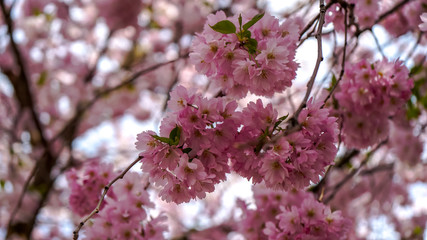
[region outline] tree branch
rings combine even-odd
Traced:
[[[404,0],[402,1],[394,6],[394,7],[390,9],[381,15],[379,17],[375,22],[374,25],[377,24],[393,13],[398,10],[406,4],[414,0]],[[362,33],[366,31],[371,29],[371,27],[368,27],[361,30],[356,31],[355,36],[357,37]]]
[[[299,114],[301,111],[306,105],[308,99],[310,95],[316,77],[320,66],[320,64],[323,60],[322,43],[322,28],[323,28],[326,9],[324,4],[324,0],[320,0],[320,9],[318,26],[316,35],[317,41],[318,52],[316,64],[311,77],[308,83],[307,84],[307,90],[303,100],[292,118],[297,119]]]
[[[340,82],[342,80],[345,70],[346,59],[346,55],[348,32],[348,24],[347,20],[348,16],[348,9],[346,8],[344,8],[345,12],[344,23],[345,25],[344,40],[343,55],[341,65],[341,69],[339,77],[337,81],[332,87],[332,88],[327,96],[324,101],[322,108],[324,107],[327,101],[332,95]]]
[[[79,124],[85,112],[89,110],[98,100],[105,96],[109,94],[133,83],[141,76],[150,72],[156,70],[161,67],[175,62],[188,57],[188,52],[187,54],[180,56],[176,59],[154,65],[145,69],[135,72],[131,77],[117,85],[99,92],[95,95],[93,99],[88,102],[84,104],[80,104],[77,108],[76,114],[74,115],[57,135],[52,139],[55,140],[61,137],[69,141],[72,139]]]
[[[373,149],[367,153],[366,154],[364,159],[359,166],[360,167],[354,168],[352,169],[349,174],[344,177],[341,181],[334,186],[332,192],[324,202],[324,204],[326,204],[333,199],[337,192],[341,189],[344,184],[348,182],[351,178],[357,174],[362,167],[366,165],[366,164],[370,159],[375,152],[382,146],[386,143],[387,143],[388,139],[386,139],[380,143]]]
[[[103,55],[107,52],[110,40],[114,33],[114,30],[110,30],[106,39],[103,46],[98,54],[97,58],[95,61],[94,66],[90,69],[88,73],[84,79],[84,83],[90,83],[95,75],[99,61]]]
[[[96,207],[88,216],[83,219],[75,229],[73,232],[73,240],[77,240],[79,236],[79,232],[86,222],[92,218],[95,214],[99,213],[100,208],[102,203],[110,188],[114,183],[120,179],[123,179],[124,175],[138,162],[144,157],[140,156],[130,164],[126,169],[122,171],[120,175],[119,175],[105,186],[104,190],[98,203]]]
[[[40,190],[42,195],[38,205],[42,205],[50,190],[51,182],[50,174],[56,162],[56,158],[50,148],[50,144],[44,134],[44,130],[42,124],[39,119],[39,115],[35,109],[36,102],[30,88],[30,79],[29,79],[24,60],[18,46],[13,37],[14,29],[13,22],[10,14],[13,8],[7,10],[4,0],[0,1],[0,6],[3,17],[6,24],[11,47],[16,64],[19,69],[19,76],[15,77],[14,71],[5,71],[5,72],[14,88],[15,95],[22,109],[28,108],[31,112],[31,116],[41,143],[44,149],[44,153],[40,159],[36,162],[36,166],[34,168],[34,180],[31,187]],[[34,219],[27,222],[12,223],[14,219],[11,218],[8,225],[6,238],[7,238],[15,234],[22,234],[29,238],[33,229],[35,216],[39,213],[37,208],[34,213]],[[18,204],[16,209],[12,210],[14,214],[10,217],[14,217],[20,209]],[[27,187],[25,187],[20,197],[23,198]],[[32,139],[36,139],[34,135]],[[29,185],[29,181],[25,185]]]

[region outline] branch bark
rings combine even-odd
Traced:
[[[120,179],[123,179],[124,175],[138,162],[144,157],[140,156],[130,164],[126,169],[122,171],[120,175],[119,175],[105,186],[104,190],[98,203],[95,209],[87,216],[83,219],[75,229],[73,232],[73,240],[77,240],[79,236],[79,232],[86,222],[92,218],[95,214],[99,213],[101,205],[105,198],[110,188],[114,183]]]
[[[19,103],[21,109],[28,109],[31,114],[32,120],[35,126],[35,131],[38,136],[31,135],[31,137],[40,141],[41,145],[44,150],[42,156],[37,161],[34,174],[33,181],[31,184],[25,184],[21,197],[23,198],[28,188],[35,189],[40,193],[40,197],[38,205],[42,205],[49,194],[50,186],[52,186],[53,181],[50,176],[52,170],[56,163],[56,157],[50,148],[50,144],[45,135],[43,126],[39,119],[39,115],[36,109],[36,101],[30,88],[30,81],[26,69],[26,65],[19,48],[13,36],[14,30],[13,21],[10,14],[13,8],[6,9],[6,5],[4,1],[0,1],[0,6],[4,21],[7,26],[7,30],[11,48],[16,65],[20,69],[17,77],[13,71],[14,70],[5,71],[14,89],[15,96]],[[14,222],[14,218],[20,209],[20,201],[14,209],[8,224],[6,238],[8,238],[16,234],[23,236],[28,239],[30,238],[36,217],[40,208],[34,209],[33,218],[24,221]]]

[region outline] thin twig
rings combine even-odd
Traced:
[[[408,55],[405,60],[404,62],[406,63],[409,59],[411,59],[416,50],[420,43],[423,35],[423,32],[419,32],[416,43],[414,45],[408,54]]]
[[[318,25],[315,25],[312,30],[308,33],[307,32],[306,38],[305,36],[302,40],[301,38],[300,41],[297,46],[298,49],[307,39],[311,38],[316,31],[316,26]]]
[[[7,32],[14,59],[17,67],[19,70],[18,77],[16,77],[13,71],[5,71],[14,89],[16,99],[19,103],[20,110],[27,108],[30,110],[32,119],[34,123],[36,132],[39,136],[40,141],[45,153],[42,156],[36,163],[34,168],[34,172],[24,187],[23,191],[20,196],[21,200],[21,204],[31,179],[35,178],[31,186],[37,189],[41,186],[45,186],[48,188],[44,192],[42,198],[39,200],[38,205],[43,205],[45,198],[43,196],[47,196],[50,190],[50,173],[56,163],[56,158],[50,148],[50,143],[46,137],[45,134],[44,128],[39,118],[39,115],[35,107],[37,103],[30,86],[30,80],[24,59],[18,46],[13,36],[15,31],[13,21],[10,14],[14,5],[14,4],[7,10],[4,0],[0,0],[0,6],[4,21],[7,26]],[[28,219],[23,222],[19,223],[20,227],[19,230],[11,218],[8,224],[7,229],[6,238],[8,238],[19,231],[20,233],[28,238],[31,234],[34,225],[34,221],[32,221],[38,214],[39,207],[33,214],[33,218],[28,223]],[[18,205],[13,211],[13,218],[20,209]]]
[[[310,95],[316,77],[320,66],[320,64],[323,60],[322,43],[322,30],[323,28],[326,9],[324,4],[324,0],[320,0],[320,9],[318,26],[316,35],[318,48],[318,54],[315,67],[313,71],[313,73],[308,83],[307,84],[307,90],[303,100],[294,114],[293,118],[297,119],[299,114],[301,111],[306,105],[308,99]]]
[[[311,0],[309,1],[299,1],[289,10],[284,12],[282,15],[283,18],[288,18],[296,14],[302,10],[306,7],[308,7],[309,10],[311,7],[314,1],[315,0]]]
[[[331,165],[330,164],[327,168],[324,176],[321,180],[317,186],[321,187],[321,191],[320,195],[318,199],[319,202],[322,202],[324,195],[324,191],[325,187],[324,187],[326,180],[329,175],[330,171],[333,166]]]
[[[170,84],[166,93],[167,93],[167,95],[166,99],[163,104],[162,109],[163,112],[165,112],[167,108],[167,104],[170,99],[170,93],[175,85],[179,82],[179,77],[180,75],[176,68],[176,66],[174,66],[174,75],[175,75],[173,80]],[[210,84],[210,81],[209,82]]]
[[[291,95],[289,91],[288,91],[286,95],[287,98],[292,111],[294,111],[292,112],[296,111],[296,107],[294,103]]]
[[[88,216],[83,219],[75,229],[73,232],[73,240],[77,240],[79,236],[79,232],[86,222],[92,218],[95,214],[99,213],[100,208],[103,201],[110,188],[114,183],[120,179],[123,179],[124,175],[138,162],[144,157],[140,156],[135,160],[119,175],[104,187],[104,190],[98,203],[96,207]]]
[[[165,62],[157,64],[147,68],[140,71],[138,71],[129,78],[116,86],[105,90],[98,93],[94,98],[94,100],[105,96],[111,93],[112,92],[129,85],[133,83],[138,78],[143,75],[155,70],[161,67],[178,61],[181,59],[187,58],[189,55],[188,53],[180,56],[175,59]]]
[[[386,171],[393,170],[394,166],[394,163],[388,163],[390,164],[385,164],[379,165],[370,169],[367,169],[360,172],[360,175],[370,175],[374,173],[382,171]]]
[[[26,67],[25,68],[25,63],[20,50],[13,36],[14,34],[14,28],[10,13],[12,9],[7,10],[5,4],[4,0],[0,0],[0,5],[4,18],[6,24],[9,37],[10,45],[12,49],[15,61],[18,66],[19,70],[19,79],[10,79],[15,91],[15,94],[18,100],[22,107],[26,107],[30,108],[32,118],[33,118],[37,131],[40,136],[40,140],[44,148],[49,149],[49,144],[44,134],[44,131],[41,123],[38,117],[38,114],[34,106],[35,102],[35,99],[30,89],[30,83]],[[52,155],[50,151],[49,150],[49,154]]]
[[[373,25],[375,25],[382,21],[383,20],[390,15],[394,13],[406,4],[414,0],[404,0],[402,1],[394,6],[394,7],[385,12],[381,15],[378,18]],[[367,27],[361,30],[356,31],[355,36],[357,37],[362,33],[366,31],[371,29],[371,27]]]
[[[343,55],[341,65],[341,69],[340,74],[337,81],[332,87],[329,93],[325,99],[323,104],[322,107],[324,107],[327,101],[332,95],[340,82],[342,79],[345,71],[346,57],[346,53],[348,37],[348,24],[347,20],[348,16],[348,9],[346,8],[344,8],[345,12],[344,23],[345,25],[344,40]]]
[[[110,30],[107,37],[104,42],[102,47],[98,54],[94,64],[87,74],[85,78],[84,79],[84,83],[88,83],[91,82],[96,73],[99,62],[102,56],[104,56],[108,49],[109,44],[112,37],[115,31],[114,30]]]
[[[334,166],[336,168],[340,168],[354,157],[358,155],[360,151],[355,149],[351,149],[353,150],[348,150],[343,154],[341,158],[340,157],[338,162],[337,160],[336,163]],[[325,173],[325,175],[317,184],[310,187],[309,186],[309,191],[310,191],[316,194],[317,193],[319,193],[319,191],[323,191],[323,187],[324,187],[326,182],[329,175],[330,174]],[[331,169],[332,168],[328,168],[327,171],[330,171]]]
[[[262,148],[265,148],[276,142],[281,138],[285,136],[289,135],[301,129],[301,125],[299,124],[297,119],[299,114],[306,105],[309,96],[314,84],[314,81],[317,75],[320,65],[323,60],[322,45],[322,31],[326,9],[325,10],[324,0],[320,0],[320,8],[319,21],[317,25],[317,31],[316,35],[318,46],[318,54],[315,67],[313,71],[312,75],[307,85],[307,90],[304,98],[297,110],[287,121],[288,125],[286,130],[280,132],[272,137],[269,142],[263,145]]]
[[[376,45],[379,51],[383,58],[387,58],[386,57],[382,48],[380,44],[378,39],[374,33],[372,29],[368,30],[370,31],[374,39]]]
[[[24,184],[21,192],[16,206],[10,216],[9,223],[8,221],[8,226],[12,226],[13,221],[18,211],[21,207],[22,203],[23,200],[27,189],[31,180],[34,176],[38,167],[38,165],[36,164],[31,171]]]
[[[85,112],[89,110],[96,102],[96,101],[109,94],[133,83],[141,76],[150,72],[156,70],[161,67],[175,62],[188,57],[188,53],[184,55],[180,56],[176,59],[154,65],[145,69],[138,71],[126,80],[115,86],[104,90],[99,92],[88,102],[77,107],[77,111],[73,118],[69,120],[69,121],[61,131],[54,137],[52,141],[53,141],[62,136],[62,137],[67,135],[73,133],[75,129],[79,123]]]
[[[389,140],[387,139],[380,143],[373,149],[366,154],[364,159],[359,166],[360,167],[354,168],[353,168],[349,174],[344,177],[341,181],[334,186],[332,192],[324,202],[324,204],[326,204],[334,198],[337,192],[341,189],[343,185],[349,181],[354,176],[359,172],[362,167],[366,165],[366,164],[370,159],[373,154],[383,145]]]

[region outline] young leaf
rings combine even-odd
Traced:
[[[40,75],[38,80],[37,81],[37,85],[39,86],[43,86],[46,82],[48,75],[47,71],[42,71]]]
[[[410,69],[410,76],[411,76],[415,75],[419,73],[423,70],[423,66],[421,65],[418,65],[414,66],[414,67]]]
[[[288,113],[287,115],[280,117],[276,122],[273,129],[276,129],[285,119],[286,121],[286,119],[289,115]]]
[[[156,135],[151,135],[152,137],[161,142],[171,145],[174,145],[171,143],[173,143],[171,139],[165,137],[161,137]]]
[[[186,149],[182,149],[182,152],[187,154],[193,150],[190,148],[184,148]]]
[[[420,109],[416,106],[414,106],[414,104],[410,101],[408,101],[407,104],[407,109],[406,116],[407,114],[407,119],[414,119],[418,117],[421,113]]]
[[[240,13],[238,18],[239,24],[239,28],[241,32],[242,26],[242,17]]]
[[[412,236],[422,236],[422,235],[424,231],[424,229],[419,226],[417,226],[413,229],[412,234]]]
[[[424,85],[424,80],[426,79],[422,78],[420,79],[419,79],[414,82],[414,86],[411,91],[412,91],[413,95],[418,99],[422,97],[420,92],[420,88]]]
[[[266,13],[262,13],[255,15],[252,19],[243,25],[243,30],[247,30],[248,29],[261,19],[264,15]]]
[[[270,134],[268,127],[267,126],[265,131],[263,131],[263,134],[258,137],[258,143],[254,149],[254,151],[257,155],[259,153],[264,145],[267,141],[266,138],[267,140],[267,138]]]
[[[331,91],[333,88],[337,83],[337,79],[335,75],[336,74],[332,74],[332,77],[330,85],[328,89],[326,90]]]
[[[178,125],[170,132],[169,138],[171,141],[171,145],[178,145],[180,139],[181,129]]]
[[[249,31],[243,31],[242,34],[243,39],[244,38],[249,38],[247,39],[251,38],[251,32]]]
[[[221,21],[212,26],[210,25],[209,25],[214,31],[225,34],[235,33],[236,32],[236,28],[234,24],[230,21],[228,20],[224,20],[222,21]]]
[[[248,49],[249,54],[255,54],[257,50],[257,46],[258,44],[257,40],[250,38],[246,44],[246,45]]]
[[[423,96],[425,97],[422,97],[420,101],[423,106],[423,107],[427,109],[427,95]]]
[[[249,31],[242,31],[240,32],[239,32],[236,34],[238,38],[239,41],[243,43],[244,43],[249,39],[251,38],[251,32]]]

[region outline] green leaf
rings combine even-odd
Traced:
[[[37,81],[37,85],[39,86],[43,86],[46,82],[48,76],[47,71],[42,71],[40,74],[39,79]]]
[[[258,138],[258,142],[254,149],[254,152],[258,155],[263,147],[267,141],[267,137],[271,136],[270,135],[269,127],[267,126],[265,130]]]
[[[332,91],[333,87],[337,84],[337,79],[335,75],[335,74],[332,73],[332,77],[330,85],[327,89],[329,92]]]
[[[222,21],[221,21],[212,26],[210,25],[209,25],[214,31],[225,34],[235,33],[236,32],[236,28],[234,24],[230,21],[228,20],[224,20]]]
[[[417,74],[421,72],[423,68],[423,66],[421,65],[417,65],[413,67],[412,67],[410,71],[410,76],[416,75]]]
[[[253,18],[245,24],[243,26],[243,30],[247,30],[248,29],[261,19],[264,15],[266,13],[261,13],[256,15]]]
[[[45,183],[41,183],[43,184],[34,185],[30,185],[28,188],[28,189],[30,192],[34,192],[38,193],[42,195],[46,193],[47,192],[49,188],[47,184]]]
[[[250,39],[251,37],[251,32],[249,31],[243,31],[242,33],[242,37],[245,38],[246,38]]]
[[[410,101],[409,100],[407,106],[408,106],[406,114],[407,114],[407,117],[410,121],[410,119],[414,119],[418,117],[421,113],[420,109],[416,106],[414,106],[414,104]]]
[[[339,109],[339,104],[336,98],[332,97],[332,102],[334,109]]]
[[[172,143],[171,145],[178,145],[178,144],[180,140],[181,129],[178,125],[170,132],[169,139],[170,139]]]
[[[418,99],[422,97],[421,96],[419,89],[420,91],[420,87],[424,85],[424,79],[419,79],[414,82],[414,86],[411,91],[412,91],[413,95],[416,95],[414,96]]]
[[[416,226],[413,230],[413,235],[417,236],[422,235],[423,231],[423,228],[419,227],[421,226]]]
[[[238,18],[239,24],[239,28],[241,31],[242,27],[242,17],[240,13]]]
[[[238,40],[242,43],[246,43],[248,40],[249,39],[251,38],[251,32],[249,31],[242,31],[236,34],[238,38]]]
[[[5,185],[6,181],[4,179],[0,179],[0,189],[4,189],[5,187]]]
[[[165,137],[161,137],[156,135],[151,135],[152,137],[161,142],[171,145],[173,145],[173,141],[170,139]]]
[[[423,96],[425,97],[422,97],[420,101],[421,101],[421,103],[426,110],[427,108],[427,95]]]
[[[273,129],[275,129],[285,120],[286,120],[289,115],[288,113],[287,115],[280,117],[276,122]]]
[[[337,83],[337,79],[335,75],[336,74],[332,74],[331,84],[331,88],[333,88]]]
[[[182,149],[182,152],[187,154],[193,150],[190,148],[184,148],[186,149]]]
[[[42,12],[39,8],[36,8],[32,10],[34,16],[41,16],[39,15],[43,14],[43,10]]]
[[[244,45],[247,46],[249,54],[255,54],[257,50],[257,46],[258,44],[257,40],[251,38],[247,40],[249,41]]]

